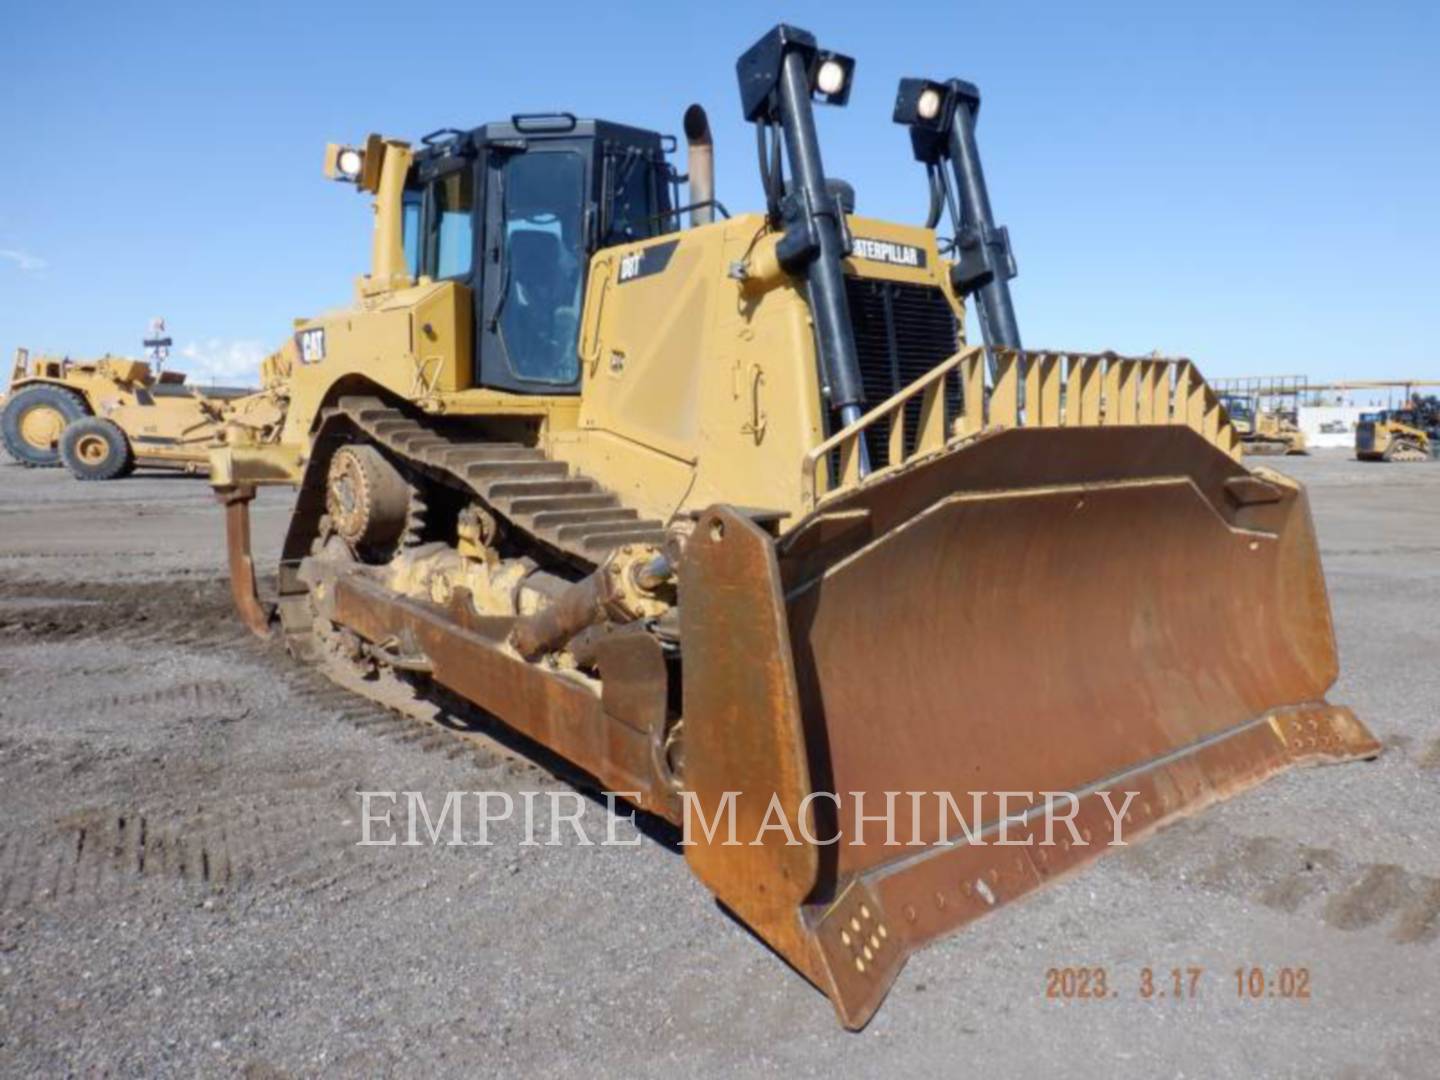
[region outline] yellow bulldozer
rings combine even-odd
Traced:
[[[266,390],[188,386],[182,372],[164,371],[147,361],[111,356],[89,361],[31,354],[17,348],[0,417],[4,446],[14,461],[29,467],[66,467],[79,480],[110,480],[128,475],[138,467],[178,470],[198,474],[208,471],[210,448],[219,441],[227,425],[245,431],[248,440],[262,443],[278,437],[283,414],[283,382],[288,369],[283,350],[262,365]]]
[[[1248,455],[1303,455],[1309,453],[1306,437],[1297,424],[1294,415],[1281,410],[1263,408],[1257,396],[1233,394],[1220,394],[1221,403],[1240,440],[1242,451]]]
[[[1362,414],[1356,426],[1355,451],[1357,460],[1396,462],[1428,461],[1440,456],[1440,397],[1414,397],[1407,407]]]
[[[732,217],[714,195],[709,123],[698,105],[684,115],[689,175],[680,176],[659,133],[566,113],[517,115],[469,129],[327,147],[326,172],[374,201],[373,262],[349,308],[298,321],[285,431],[270,447],[234,439],[213,455],[211,479],[225,508],[233,596],[243,619],[308,661],[345,664],[464,700],[579,766],[598,786],[681,828],[686,862],[729,911],[831,998],[845,1026],[864,1026],[912,951],[1112,850],[1106,800],[1123,790],[1125,842],[1298,764],[1372,756],[1379,746],[1351,712],[1324,700],[1338,664],[1307,496],[1294,480],[1240,463],[1240,440],[1215,395],[1188,361],[1022,349],[1008,283],[1016,271],[1006,231],[994,223],[974,138],[979,91],[961,80],[902,79],[895,109],[928,181],[930,212],[924,227],[868,218],[823,166],[815,105],[847,103],[855,61],[782,24],[744,53],[737,68],[744,117],[757,127],[764,207]],[[272,602],[258,595],[247,508],[259,484],[298,487]],[[1052,794],[1070,798],[1073,831],[1041,843]],[[911,792],[953,810],[911,815],[889,836]],[[976,305],[981,341],[966,335],[966,299]]]

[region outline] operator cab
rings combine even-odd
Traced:
[[[672,190],[678,179],[666,156],[674,141],[651,131],[564,114],[516,115],[508,122],[490,123],[467,132],[446,129],[425,137],[405,186],[403,224],[405,254],[410,274],[464,284],[474,297],[475,385],[521,393],[577,393],[580,376],[577,345],[586,271],[594,251],[652,237],[679,227]]]
[[[1248,397],[1235,395],[1220,395],[1220,402],[1233,422],[1252,423],[1254,419],[1254,414],[1252,402]]]

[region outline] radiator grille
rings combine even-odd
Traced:
[[[939,287],[846,276],[845,283],[866,400],[864,410],[874,408],[954,354],[959,347],[958,327],[953,311]],[[877,468],[888,464],[889,421],[881,421],[864,433],[871,466]],[[906,454],[913,450],[920,404],[918,398],[906,406]],[[946,424],[961,412],[958,381],[946,389]]]

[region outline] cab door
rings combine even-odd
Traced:
[[[480,382],[484,386],[524,393],[552,394],[578,392],[580,372],[577,347],[588,255],[586,237],[589,176],[587,157],[575,143],[533,141],[521,149],[491,147],[485,168],[485,242],[482,257],[484,272],[477,330]]]

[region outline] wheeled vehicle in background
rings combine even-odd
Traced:
[[[152,362],[111,356],[85,362],[50,356],[33,356],[24,348],[16,350],[0,416],[0,435],[11,458],[23,465],[33,467],[67,467],[78,480],[108,480],[126,476],[139,467],[177,469],[196,474],[208,472],[210,448],[218,442],[227,423],[244,423],[260,442],[278,434],[284,405],[276,393],[237,388],[189,386],[183,373],[159,370]],[[274,385],[279,371],[267,378]]]

